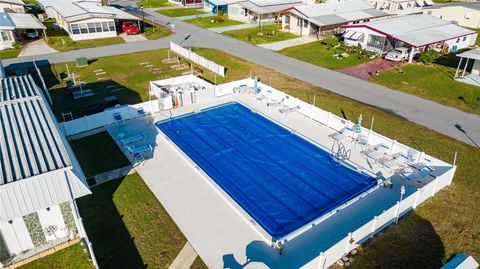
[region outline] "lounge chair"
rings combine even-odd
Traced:
[[[271,102],[267,102],[267,106],[278,106],[282,104],[284,100],[284,98],[280,99],[282,100],[275,100],[271,99]]]
[[[294,112],[300,109],[300,106],[294,106],[296,107],[291,107],[283,108],[279,109],[279,112],[283,114],[285,114],[289,113]]]
[[[138,107],[137,112],[140,117],[146,116],[147,114],[144,109],[143,107],[139,108]]]
[[[128,145],[126,146],[127,150],[131,156],[133,156],[137,154],[141,154],[148,153],[152,152],[153,150],[152,146],[148,144],[142,144],[144,145],[134,146],[136,145],[128,146]]]
[[[368,139],[365,135],[361,134],[359,134],[356,139],[354,145],[356,149],[358,147],[356,146],[363,148],[367,146],[368,144]]]
[[[341,130],[329,135],[329,138],[336,141],[340,141],[340,142],[345,140],[348,139],[350,134],[351,134],[352,131],[353,130],[347,127],[345,127],[341,129]]]
[[[126,137],[123,138],[119,141],[121,145],[127,146],[131,144],[138,143],[145,141],[146,137],[145,135],[141,133],[139,133]]]
[[[371,148],[367,149],[361,152],[363,154],[368,158],[369,158],[375,161],[376,162],[382,158],[386,156],[385,155],[389,148],[383,144],[379,144]]]
[[[116,112],[114,114],[113,112],[113,117],[117,124],[117,126],[125,122],[124,121],[124,120],[120,113]]]
[[[417,163],[409,166],[414,169],[408,169],[402,173],[402,176],[409,180],[420,180],[428,176],[436,177],[431,174],[434,170],[434,168],[429,166],[422,163]]]
[[[401,153],[399,152],[389,156],[389,158],[384,161],[380,161],[381,164],[388,169],[393,170],[397,169],[402,166],[408,163],[409,162],[409,158]]]

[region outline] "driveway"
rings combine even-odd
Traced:
[[[338,71],[361,79],[368,80],[370,77],[382,72],[396,68],[397,66],[401,66],[406,64],[406,62],[394,62],[383,59],[380,59],[372,61],[366,63],[347,68]]]
[[[53,53],[58,51],[51,48],[45,43],[43,39],[39,39],[39,40],[30,41],[26,41],[23,48],[18,57],[23,57],[40,55]]]
[[[309,83],[313,85],[371,106],[383,109],[417,124],[421,125],[471,145],[478,145],[480,139],[479,116],[448,106],[441,104],[353,77],[349,75],[317,66],[282,55],[261,47],[252,45],[172,18],[168,17],[147,9],[146,15],[154,17],[156,21],[162,24],[172,23],[176,25],[177,34],[156,40],[122,44],[78,50],[33,57],[27,59],[17,58],[1,60],[6,68],[9,64],[21,63],[21,65],[27,65],[27,61],[37,61],[46,60],[51,63],[60,63],[68,61],[73,61],[78,57],[95,58],[164,48],[168,48],[170,40],[186,47],[201,47],[217,49],[246,60],[253,62],[289,76]],[[137,15],[141,14],[136,8],[129,7],[125,9]]]
[[[319,40],[315,37],[309,36],[302,36],[304,37],[300,37],[281,41],[271,43],[263,44],[258,45],[258,46],[271,50],[275,51],[279,51],[285,48],[301,45],[317,41]]]
[[[132,35],[127,35],[126,33],[122,33],[122,34],[118,35],[125,40],[125,42],[129,43],[134,42],[145,41],[148,39],[146,38],[142,34]]]

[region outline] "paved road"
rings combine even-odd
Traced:
[[[46,60],[52,63],[71,61],[80,56],[93,58],[168,47],[170,39],[185,46],[192,46],[218,49],[272,69],[279,72],[366,104],[388,111],[415,123],[429,128],[443,134],[478,147],[480,143],[480,116],[472,114],[398,91],[381,86],[334,71],[290,58],[261,47],[251,45],[193,25],[147,10],[148,15],[155,16],[156,20],[163,24],[172,23],[176,25],[177,34],[158,40],[123,44],[45,55],[34,57],[16,58],[3,61],[4,66],[29,60]],[[129,1],[117,2],[128,6]]]

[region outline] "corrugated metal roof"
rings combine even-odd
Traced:
[[[476,48],[471,50],[463,52],[464,53],[457,54],[457,57],[469,58],[470,59],[480,60],[480,48]]]
[[[298,5],[303,5],[302,0],[283,0],[275,1],[251,0],[249,1],[245,1],[237,3],[244,8],[258,14],[266,14],[284,11]]]
[[[376,9],[368,3],[362,0],[353,0],[355,1],[337,2],[332,2],[316,5],[302,5],[294,7],[293,11],[295,11],[303,15],[306,19],[319,26],[341,24],[345,24],[352,21],[357,21],[379,17],[388,16],[387,13]]]
[[[480,2],[450,2],[452,3],[438,4],[426,7],[423,9],[439,9],[447,7],[463,7],[480,11]]]
[[[140,19],[128,13],[114,7],[110,6],[102,6],[100,2],[65,0],[60,1],[56,0],[37,0],[44,8],[51,7],[59,14],[68,22],[72,22],[82,20],[94,18],[106,18],[115,19],[136,20]]]
[[[78,164],[64,136],[59,132],[57,124],[49,107],[44,101],[43,95],[31,76],[23,76],[0,79],[0,222],[17,217],[57,204],[71,200],[71,195],[76,198],[89,194],[90,192],[83,175],[78,169]],[[71,166],[74,159],[75,167]]]
[[[17,13],[8,13],[0,12],[0,29],[8,30],[21,29],[47,29],[35,16],[31,14]]]
[[[41,97],[37,86],[35,85],[31,76],[23,76],[1,79],[0,85],[0,185],[27,178],[40,174],[66,167],[71,165],[68,155],[61,141],[59,133],[46,109],[46,105]]]
[[[458,37],[475,33],[474,31],[461,27],[451,22],[440,19],[427,14],[419,14],[415,15],[401,16],[382,20],[378,20],[358,25],[351,27],[361,27],[366,26],[373,29],[414,46],[422,46],[456,38]]]

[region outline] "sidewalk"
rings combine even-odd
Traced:
[[[241,24],[230,26],[214,28],[209,28],[207,29],[218,33],[222,33],[227,31],[238,30],[253,28],[257,27],[260,25],[256,22],[252,22],[252,23],[245,24]],[[263,25],[269,25],[275,23],[273,22],[264,22]]]
[[[282,41],[264,44],[259,44],[258,46],[274,51],[279,51],[285,48],[291,47],[294,46],[301,45],[317,41],[317,38],[312,36],[304,36],[302,37],[296,38]]]

